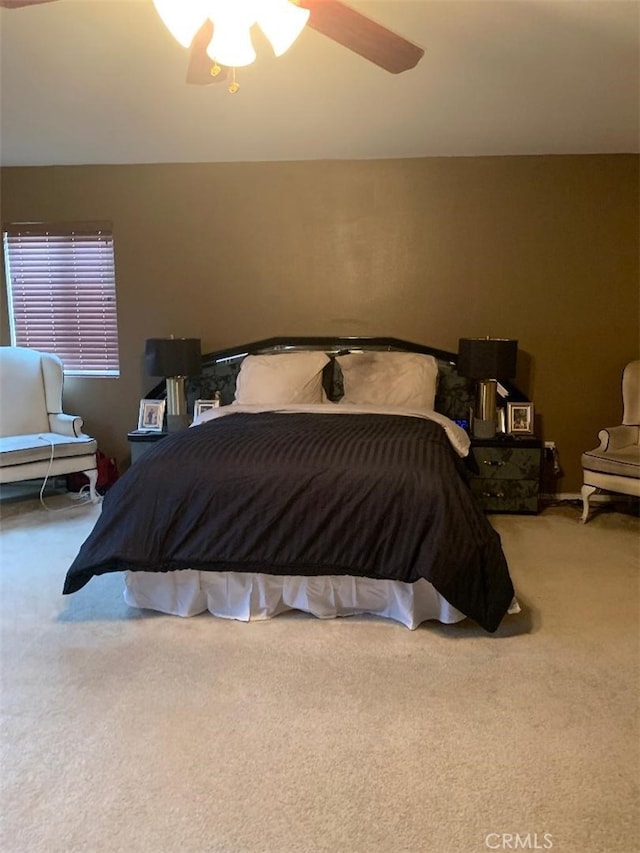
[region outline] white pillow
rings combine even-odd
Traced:
[[[381,405],[434,410],[438,371],[438,361],[432,356],[412,353],[383,351],[356,353],[335,357],[343,373],[344,395],[340,401],[341,403]]]
[[[249,355],[243,360],[236,382],[235,402],[239,404],[258,404],[263,405],[305,403],[320,403],[324,401],[322,381],[322,371],[330,358],[323,352],[306,351],[263,355]]]

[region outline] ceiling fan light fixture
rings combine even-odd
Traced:
[[[190,47],[195,36],[208,18],[213,24],[213,37],[207,49],[209,57],[223,65],[231,67],[241,67],[255,62],[256,56],[251,40],[251,27],[257,23],[272,46],[277,57],[289,49],[305,27],[310,13],[287,0],[153,0],[156,10],[166,26],[179,43],[185,47]]]

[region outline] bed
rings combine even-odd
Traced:
[[[264,342],[204,357],[202,377],[192,383],[189,396],[212,397],[217,390],[224,404],[202,412],[189,429],[173,433],[145,453],[105,495],[100,518],[67,572],[63,592],[70,595],[104,572],[125,572],[125,599],[129,605],[187,617],[207,611],[219,617],[246,620],[266,619],[295,608],[325,618],[364,613],[390,618],[413,628],[430,619],[450,624],[469,617],[488,632],[495,632],[506,615],[518,609],[501,541],[471,494],[464,471],[470,441],[463,425],[469,402],[467,385],[455,374],[455,355],[392,339],[289,339]]]

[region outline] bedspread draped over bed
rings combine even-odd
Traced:
[[[340,417],[316,413],[244,412],[240,410],[171,435],[148,451],[106,494],[100,518],[66,575],[64,594],[76,592],[95,575],[121,570],[163,572],[179,570],[258,572],[274,575],[348,575],[408,582],[427,579],[450,604],[491,632],[495,631],[515,595],[498,535],[476,504],[461,473],[459,460],[441,425],[428,419],[400,415],[340,413]]]

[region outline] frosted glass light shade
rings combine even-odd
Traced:
[[[210,3],[206,0],[153,0],[155,8],[166,27],[182,46],[189,47],[194,37],[209,16],[208,7]]]
[[[223,20],[222,22],[218,21],[214,26],[214,35],[207,49],[207,53],[211,59],[222,65],[232,67],[242,67],[253,63],[257,57],[251,40],[249,28],[239,27],[232,21]]]
[[[255,61],[256,55],[251,40],[250,29],[256,20],[256,9],[260,4],[259,0],[208,0],[209,16],[214,24],[213,37],[207,49],[207,54],[214,60],[222,65],[233,67],[240,67],[248,65]]]
[[[261,4],[257,18],[257,23],[273,47],[276,56],[280,56],[290,48],[305,27],[310,14],[309,10],[295,6],[288,0],[270,0],[270,2]]]

